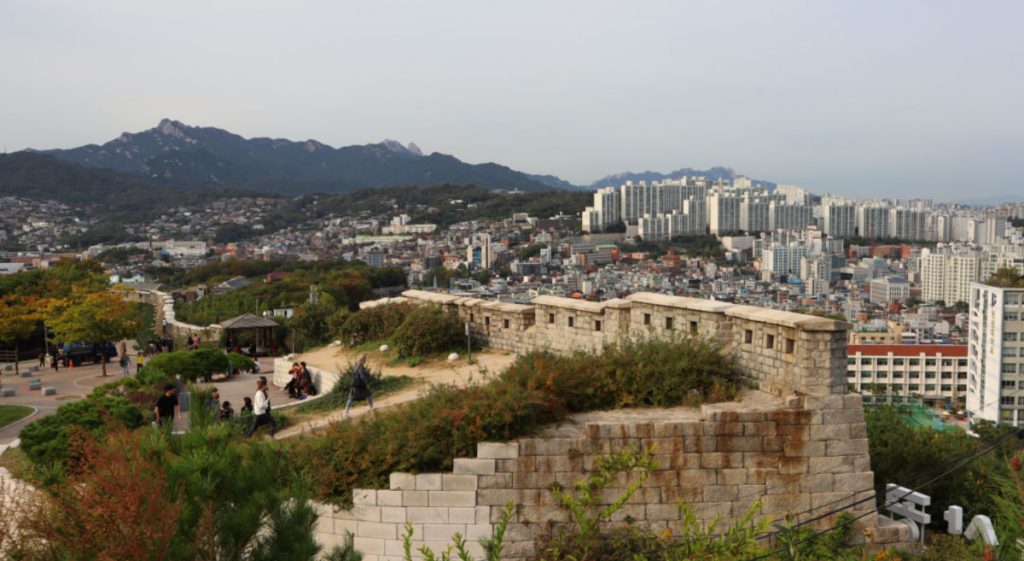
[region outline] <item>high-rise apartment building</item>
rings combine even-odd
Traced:
[[[856,231],[856,207],[851,204],[830,201],[822,204],[821,210],[822,216],[822,231],[826,234],[833,237],[849,237],[855,235]]]
[[[924,211],[902,208],[890,209],[889,227],[891,236],[902,240],[910,240],[917,241],[926,239],[926,214]]]
[[[921,296],[923,301],[928,302],[944,301],[948,305],[968,301],[971,283],[979,280],[981,257],[977,251],[961,247],[944,247],[940,244],[934,249],[923,249],[920,261]]]
[[[857,211],[857,232],[859,236],[867,238],[875,238],[888,237],[890,234],[890,210],[888,207],[876,206],[858,206]]]
[[[980,419],[1016,425],[1024,425],[1024,337],[1024,288],[1001,288],[974,282],[970,288],[969,339],[967,408],[972,420]]]
[[[740,228],[740,204],[741,200],[737,197],[730,194],[713,194],[707,198],[708,221],[711,234],[721,234],[738,231]]]

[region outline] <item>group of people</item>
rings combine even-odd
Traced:
[[[253,398],[245,397],[240,413],[241,417],[252,416],[252,423],[244,434],[249,438],[262,426],[269,425],[270,434],[272,438],[276,431],[276,423],[271,413],[271,404],[268,381],[265,376],[259,376],[256,382],[257,387]],[[372,377],[366,366],[367,356],[362,354],[354,368],[349,394],[344,411],[344,416],[348,418],[353,401],[367,400],[371,412],[376,413],[371,384]],[[165,384],[164,393],[157,401],[154,408],[155,422],[160,426],[170,423],[176,418],[180,417],[180,405],[177,395],[177,387],[173,384]],[[312,376],[305,362],[293,363],[291,371],[292,378],[285,387],[291,397],[301,399],[317,393],[312,381]],[[220,393],[215,387],[204,405],[217,412],[218,418],[222,421],[231,420],[236,415],[230,401],[220,401]]]
[[[291,378],[285,387],[288,392],[290,398],[303,400],[308,397],[316,395],[317,391],[312,379],[312,375],[305,362],[293,363],[289,371]]]
[[[267,379],[264,375],[257,378],[257,390],[253,398],[245,397],[240,412],[241,418],[252,417],[252,423],[245,433],[247,437],[251,437],[262,425],[269,425],[271,438],[276,430],[276,423],[271,414],[271,406]],[[159,426],[173,425],[174,420],[181,417],[181,408],[177,393],[177,387],[173,384],[165,384],[163,393],[154,406],[155,423]],[[235,412],[230,402],[226,400],[221,403],[219,391],[214,387],[212,392],[204,405],[217,413],[219,421],[228,421],[234,418]]]

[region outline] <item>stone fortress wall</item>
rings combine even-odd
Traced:
[[[452,473],[392,474],[388,490],[356,489],[351,510],[337,511],[323,504],[316,537],[326,546],[340,544],[349,531],[367,561],[402,560],[402,538],[407,522],[414,528],[413,546],[445,550],[456,531],[468,539],[471,551],[481,556],[480,539],[490,536],[506,502],[518,507],[505,536],[505,559],[526,560],[535,553],[537,537],[568,518],[549,488],[555,481],[567,487],[592,472],[597,455],[639,446],[653,447],[658,468],[616,516],[616,524],[627,520],[654,529],[678,529],[682,524],[679,502],[689,504],[703,525],[720,516],[722,527],[743,516],[755,501],[760,501],[759,513],[777,520],[789,514],[804,522],[835,510],[865,516],[857,524],[874,544],[909,542],[907,528],[874,513],[875,503],[863,410],[859,395],[845,395],[846,324],[828,319],[706,300],[645,293],[599,303],[543,296],[528,306],[412,290],[399,297],[363,303],[364,308],[392,302],[439,305],[470,323],[473,335],[481,344],[518,353],[545,349],[557,352],[597,351],[623,337],[665,337],[677,333],[693,333],[719,341],[761,389],[744,393],[741,401],[685,408],[599,412],[581,415],[539,437],[504,443],[480,443],[475,458],[456,458]],[[836,513],[812,522],[820,530],[834,523]],[[624,479],[606,492],[609,502],[623,490]]]
[[[171,294],[156,290],[133,290],[126,293],[126,299],[151,305],[155,311],[155,318],[154,327],[159,334],[162,325],[164,329],[163,334],[170,337],[177,338],[189,337],[197,334],[203,342],[213,342],[219,344],[221,336],[221,328],[217,325],[201,326],[178,321],[175,316],[174,301]]]

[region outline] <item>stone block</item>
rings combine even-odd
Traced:
[[[35,390],[41,390],[42,386],[41,382],[37,380],[33,381],[30,381],[28,384],[29,389],[34,391]]]
[[[390,474],[389,481],[389,486],[391,490],[416,490],[416,476],[412,474],[408,473],[395,472]]]
[[[506,443],[480,442],[477,446],[477,458],[507,459],[519,457],[519,446],[517,442]]]
[[[411,507],[423,507],[428,506],[428,495],[429,491],[402,491],[402,506]]]
[[[867,455],[869,452],[867,438],[861,439],[853,439],[830,441],[827,444],[827,454],[815,454],[818,455],[838,456],[849,455]]]
[[[381,523],[393,523],[404,524],[407,520],[407,510],[405,507],[397,506],[381,506]]]
[[[718,485],[743,485],[747,483],[748,470],[744,468],[728,468],[719,470],[717,475]]]
[[[354,548],[366,555],[380,555],[384,554],[385,548],[385,540],[373,538],[364,538],[358,536],[354,538],[353,543]]]
[[[390,540],[394,540],[398,538],[398,525],[394,523],[384,523],[360,522],[358,525],[357,536],[365,538],[376,538]]]
[[[822,493],[829,493],[833,491],[833,482],[834,475],[830,473],[819,473],[821,474],[806,475],[800,479],[800,492],[813,494]]]
[[[422,539],[432,541],[450,542],[453,535],[456,533],[464,534],[466,529],[466,525],[456,524],[424,524],[424,529]]]
[[[376,490],[377,498],[377,502],[378,506],[402,506],[403,502],[403,492],[394,490]]]
[[[353,492],[353,504],[363,506],[377,506],[377,494],[376,490],[364,489],[355,489]]]
[[[478,487],[478,476],[472,475],[464,475],[442,474],[442,489],[446,491],[475,491]]]
[[[346,512],[350,519],[362,522],[380,522],[380,516],[381,514],[380,507],[374,506],[367,506],[355,505]]]
[[[442,524],[448,524],[448,508],[432,507],[407,507],[407,521],[417,523]]]
[[[811,425],[809,436],[810,440],[827,440],[850,439],[850,424],[832,423],[834,424]]]
[[[487,476],[478,476],[478,489],[511,488],[513,485],[513,481],[514,477],[512,473],[496,473],[495,475]]]
[[[448,519],[449,517],[449,523],[456,524],[476,524],[476,507],[470,507],[468,508],[449,508]]]
[[[31,378],[33,374],[32,372],[27,370],[22,370],[24,371],[20,371],[19,376],[22,378]]]
[[[56,395],[57,393],[56,387],[48,386],[42,388],[42,392],[44,396],[49,396]]]
[[[762,512],[767,515],[778,515],[802,512],[808,509],[810,504],[809,495],[801,494],[767,494],[762,500]]]
[[[429,491],[428,500],[428,506],[433,507],[465,507],[470,508],[476,506],[477,495],[475,491]]]
[[[813,474],[829,473],[832,474],[849,473],[853,471],[854,465],[854,456],[825,456],[823,457],[815,457],[809,458],[808,473]]]
[[[826,455],[826,442],[822,441],[815,441],[788,441],[783,443],[783,455],[787,457],[813,457]]]
[[[430,474],[417,474],[415,477],[415,489],[418,491],[427,491],[442,490],[442,474],[438,473],[432,473]],[[455,460],[457,466],[458,459]]]
[[[453,471],[454,474],[478,475],[494,475],[496,472],[496,464],[494,459],[458,458],[454,460]],[[440,475],[438,478],[438,489],[440,489]]]
[[[865,472],[863,473],[853,473],[839,474],[835,475],[835,492],[847,492],[851,493],[873,488],[873,472]]]
[[[758,436],[717,436],[716,449],[721,452],[757,452],[762,450],[762,437]]]
[[[4,387],[0,389],[0,397],[13,397],[17,394],[14,388]]]

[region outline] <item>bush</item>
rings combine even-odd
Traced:
[[[394,333],[393,342],[400,357],[412,357],[428,355],[447,351],[460,346],[464,341],[463,328],[461,322],[455,315],[444,312],[439,306],[420,306],[407,315],[399,328]]]
[[[201,349],[197,351],[179,351],[159,354],[149,359],[144,365],[140,374],[145,380],[162,379],[172,379],[177,375],[181,375],[182,379],[188,381],[208,380],[213,373],[226,372],[229,366],[229,357],[218,349]]]
[[[602,356],[579,354],[566,357],[537,352],[521,357],[500,376],[484,384],[465,387],[435,386],[422,398],[358,423],[344,422],[332,426],[322,437],[306,439],[297,444],[309,477],[321,496],[347,502],[354,487],[372,488],[386,485],[389,473],[396,471],[419,472],[451,470],[453,458],[473,455],[477,441],[503,441],[535,433],[540,426],[564,419],[569,413],[617,406],[621,404],[669,406],[681,404],[695,396],[708,400],[729,399],[735,395],[736,368],[734,362],[709,343],[690,338],[670,345],[657,342],[628,343],[607,349]]]
[[[20,434],[21,446],[29,458],[37,465],[54,464],[56,463],[66,465],[74,458],[71,452],[73,438],[76,432],[83,432],[96,437],[103,435],[109,426],[121,425],[130,429],[141,426],[144,422],[144,417],[140,409],[127,399],[122,397],[107,396],[89,398],[61,406],[55,414],[45,417],[27,425]]]
[[[255,367],[255,362],[250,358],[241,354],[232,352],[226,355],[232,371],[236,372],[241,371],[252,371]]]
[[[401,303],[403,304],[387,304],[364,309],[350,315],[341,328],[340,336],[343,342],[354,346],[367,342],[389,339],[400,326],[406,317],[412,310],[412,305]]]
[[[304,413],[333,410],[342,408],[347,401],[354,374],[355,364],[350,364],[340,376],[337,382],[331,390],[321,397],[298,406],[297,412]],[[400,390],[412,383],[413,379],[408,376],[383,376],[380,370],[369,370],[370,376],[370,387],[376,396]]]

